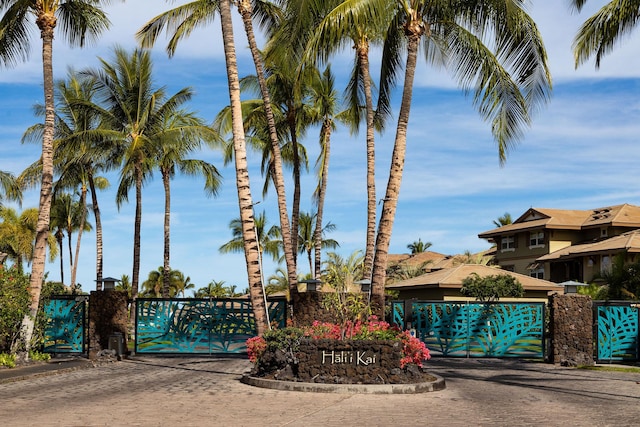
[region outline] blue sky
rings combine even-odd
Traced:
[[[572,14],[565,2],[537,2],[529,8],[544,38],[555,83],[551,103],[538,114],[522,142],[511,152],[505,165],[500,167],[489,124],[481,122],[470,101],[455,87],[444,71],[421,67],[417,75],[408,134],[407,160],[390,251],[405,254],[408,245],[420,238],[433,244],[431,250],[447,254],[485,250],[489,245],[476,235],[493,227],[493,221],[508,211],[515,219],[530,207],[587,209],[623,203],[639,204],[640,112],[640,38],[633,33],[595,70],[592,61],[575,70],[570,45],[580,23],[606,2],[592,0],[580,15]],[[247,283],[243,254],[220,254],[218,248],[232,237],[227,224],[239,215],[233,167],[223,167],[220,153],[206,150],[197,156],[215,164],[224,175],[224,186],[217,198],[206,198],[199,179],[179,177],[172,182],[172,233],[171,266],[188,275],[198,288],[216,279],[243,290]],[[197,31],[179,47],[175,58],[167,59],[162,42],[153,50],[156,82],[174,91],[189,85],[197,92],[189,106],[208,121],[229,102],[219,26],[215,24]],[[366,204],[364,134],[355,137],[341,127],[334,133],[325,219],[338,227],[330,236],[342,244],[338,251],[345,256],[364,248]],[[35,102],[42,102],[40,39],[34,30],[31,61],[0,72],[0,169],[17,174],[39,157],[39,145],[20,145],[21,134],[35,121],[31,108]],[[109,58],[115,43],[132,49],[135,45],[133,33],[152,17],[178,2],[131,2],[113,4],[107,10],[114,25],[98,44],[84,49],[71,49],[57,40],[54,49],[55,78],[64,78],[68,66],[78,69],[97,65],[97,57]],[[118,277],[132,273],[133,202],[116,209],[115,202],[116,174],[109,176],[113,188],[99,194],[104,228],[104,275]],[[158,176],[143,189],[141,281],[162,264],[163,194]],[[257,212],[265,210],[271,224],[279,222],[273,192],[262,200],[259,153],[250,153],[252,189]],[[93,288],[95,276],[95,232],[83,234],[78,280],[86,291]],[[386,133],[377,136],[377,188],[380,199],[384,193],[395,126],[393,121]],[[254,73],[240,24],[235,26],[241,76]],[[313,168],[303,182],[302,210],[312,210]],[[316,131],[309,132],[305,141],[312,169],[318,153]],[[348,68],[349,52],[333,61],[333,69],[340,79]],[[26,194],[23,208],[37,207],[37,189]],[[49,279],[59,280],[58,261],[48,265]],[[265,259],[265,277],[272,275],[277,265]],[[303,258],[299,259],[299,273],[306,273],[308,269]]]

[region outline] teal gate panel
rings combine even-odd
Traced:
[[[596,338],[597,344],[597,359],[600,361],[635,361],[639,359],[639,327],[638,304],[626,303],[598,302],[594,302],[597,321],[597,333]]]
[[[83,296],[55,296],[45,302],[43,307],[46,324],[44,330],[44,340],[43,351],[47,353],[86,353],[86,315],[88,296]]]
[[[237,353],[246,352],[246,340],[256,335],[254,317],[249,299],[137,299],[136,318],[135,353],[161,353],[170,354],[181,353],[196,354]],[[285,323],[286,300],[268,301],[270,318],[271,322],[281,326]]]
[[[401,324],[408,329],[415,329],[417,336],[424,341],[432,354],[453,357],[513,357],[544,358],[544,303],[486,303],[413,301],[410,305],[412,313],[402,313],[406,320]],[[392,305],[395,312],[399,306]],[[401,315],[394,313],[394,317]]]

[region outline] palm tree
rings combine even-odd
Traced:
[[[100,58],[101,69],[85,70],[84,74],[95,79],[97,93],[104,101],[104,108],[94,104],[95,111],[100,111],[106,126],[110,128],[111,132],[103,132],[104,137],[110,137],[112,153],[123,161],[116,199],[118,207],[127,200],[129,188],[135,188],[136,206],[135,210],[132,284],[132,299],[137,298],[138,291],[140,260],[140,235],[142,211],[142,188],[158,164],[157,143],[163,139],[166,118],[179,111],[183,104],[192,98],[192,89],[184,88],[168,97],[164,88],[155,88],[153,84],[152,71],[152,62],[148,52],[137,49],[130,54],[120,47],[115,47],[114,58],[110,61]],[[131,311],[132,319],[136,309],[132,304]]]
[[[418,241],[414,241],[413,243],[407,245],[407,247],[411,252],[412,256],[414,254],[422,253],[426,251],[432,246],[432,242],[422,242],[421,238],[419,238]]]
[[[501,227],[507,225],[512,224],[513,221],[511,215],[507,212],[502,216],[497,218],[497,219],[493,221],[493,224],[497,227]]]
[[[271,256],[274,261],[280,260],[282,246],[281,235],[279,227],[275,225],[268,227],[268,221],[266,217],[266,213],[264,211],[255,217],[255,233],[257,237],[259,250],[259,259],[261,264],[265,253]],[[233,238],[219,248],[220,253],[242,252],[244,249],[244,243],[242,235],[242,222],[238,217],[229,223],[229,227],[232,232]]]
[[[309,266],[309,273],[312,278],[319,278],[321,274],[315,274],[316,270],[320,267],[312,263],[312,253],[315,253],[316,246],[317,214],[310,214],[305,212],[301,212],[299,223],[298,244],[298,252],[301,254],[306,254]],[[321,242],[321,247],[324,249],[334,249],[339,247],[339,243],[333,239],[322,239],[325,233],[335,230],[335,224],[329,223],[320,230]]]
[[[62,257],[63,250],[62,243],[62,239],[65,233],[67,237],[69,256],[69,263],[70,271],[74,271],[78,264],[78,247],[76,251],[75,263],[72,248],[72,244],[71,240],[73,232],[89,231],[93,228],[85,219],[87,214],[86,207],[81,200],[74,200],[70,193],[54,193],[54,197],[52,203],[50,223],[51,227],[55,230],[54,235],[59,245],[61,262],[61,282],[64,283],[64,279]],[[72,288],[75,284],[75,277],[72,273],[72,278],[70,284]]]
[[[595,67],[599,68],[602,57],[612,51],[614,47],[621,39],[632,31],[638,22],[638,18],[640,14],[640,1],[636,0],[626,1],[612,0],[584,22],[580,28],[573,44],[575,63],[576,68],[586,61],[595,54]],[[587,0],[572,0],[571,4],[577,11],[581,11]]]
[[[115,286],[115,289],[121,291],[126,292],[129,298],[131,298],[132,291],[131,288],[131,283],[128,275],[124,274],[123,274],[120,279]]]
[[[53,41],[55,27],[61,29],[63,35],[71,45],[83,47],[87,41],[95,38],[109,26],[109,20],[101,8],[109,0],[0,0],[0,10],[3,14],[0,24],[0,66],[12,66],[18,62],[26,60],[30,52],[30,26],[34,16],[42,41],[42,54],[45,115],[42,145],[42,176],[39,203],[39,211],[30,284],[31,301],[28,315],[24,316],[22,340],[25,347],[29,351],[34,327],[34,320],[37,314],[44,275],[49,227],[49,216],[52,194],[54,146],[53,148],[55,115],[53,73]],[[62,25],[57,25],[59,19]]]
[[[204,298],[208,297],[215,298],[222,298],[228,296],[228,288],[224,286],[225,282],[224,280],[220,281],[212,280],[206,287],[200,288],[195,292],[195,298]]]
[[[15,177],[12,173],[0,170],[0,209],[2,206],[2,201],[5,199],[18,201],[20,204],[22,201],[22,190],[18,182]]]
[[[80,204],[83,210],[87,212],[87,191],[91,190],[92,207],[96,221],[96,271],[98,291],[102,282],[102,231],[96,189],[106,189],[109,185],[108,180],[101,176],[95,176],[99,172],[113,168],[115,159],[108,159],[109,152],[100,147],[103,138],[99,113],[86,105],[92,104],[95,91],[94,80],[89,78],[79,78],[78,74],[70,69],[66,80],[57,80],[55,86],[56,104],[54,146],[56,153],[54,160],[54,169],[59,178],[55,184],[54,193],[69,189],[74,190],[80,186]],[[27,186],[35,186],[42,169],[41,161],[39,160],[31,165],[21,174],[20,178]],[[23,136],[22,142],[34,142],[42,139],[44,125],[36,124],[28,129]],[[79,258],[80,245],[82,234],[86,229],[83,224],[79,224],[75,260]],[[78,263],[71,262],[71,286],[75,286],[75,281]],[[45,110],[43,104],[36,104],[34,109],[37,116],[44,116]],[[80,220],[85,221],[86,215]]]
[[[265,291],[267,295],[271,295],[278,292],[286,292],[288,298],[289,296],[289,287],[287,271],[283,269],[279,266],[273,274],[267,278],[267,286],[265,287]]]
[[[546,62],[546,53],[536,25],[518,3],[493,0],[478,2],[452,2],[443,0],[398,0],[391,2],[376,0],[359,0],[335,15],[344,26],[365,26],[368,21],[383,23],[387,26],[383,51],[379,102],[389,98],[397,77],[402,55],[406,54],[404,81],[389,175],[376,240],[372,280],[372,301],[380,314],[384,306],[384,285],[388,252],[403,173],[406,151],[406,139],[419,46],[421,41],[428,64],[442,64],[451,72],[465,92],[472,92],[474,104],[484,119],[491,121],[493,134],[498,144],[499,161],[503,163],[509,150],[522,136],[523,128],[530,124],[531,115],[549,99],[551,79]]]
[[[148,277],[142,284],[142,290],[141,295],[145,297],[153,297],[157,298],[162,297],[164,282],[164,268],[161,266],[156,270],[149,272]],[[184,275],[178,270],[170,270],[170,284],[169,297],[177,296],[178,292],[184,291],[183,288],[185,280]]]
[[[56,113],[56,154],[55,165],[60,174],[56,187],[67,188],[74,188],[79,185],[81,189],[81,205],[87,210],[87,189],[91,194],[91,209],[94,215],[96,232],[96,281],[97,291],[102,289],[103,252],[102,226],[97,191],[109,188],[110,182],[99,173],[115,169],[117,159],[112,156],[112,150],[105,150],[103,144],[108,132],[102,125],[100,112],[93,108],[88,108],[94,101],[96,91],[95,79],[88,77],[82,78],[72,70],[67,74],[67,79],[58,81],[56,85],[57,104]],[[80,231],[76,248],[76,261],[78,258],[82,233]],[[71,281],[73,286],[76,277],[77,261],[72,270]],[[85,228],[80,226],[81,231]]]
[[[175,175],[176,169],[182,173],[191,176],[200,175],[205,178],[205,192],[209,195],[216,195],[220,184],[220,174],[214,165],[202,160],[185,158],[189,153],[199,150],[202,146],[202,142],[206,141],[212,144],[218,139],[216,134],[191,112],[182,110],[174,113],[164,120],[162,131],[158,135],[156,143],[158,164],[162,177],[165,196],[164,235],[164,274],[162,296],[167,298],[169,293],[170,277],[170,181]]]
[[[162,14],[149,21],[137,34],[143,46],[150,47],[165,27],[175,31],[169,43],[168,49],[171,55],[181,39],[189,35],[196,27],[211,22],[217,11],[220,15],[221,27],[228,81],[230,102],[232,113],[235,168],[236,172],[236,181],[246,264],[252,307],[256,321],[257,335],[262,335],[269,327],[262,283],[261,265],[259,261],[259,250],[255,230],[250,182],[247,163],[245,134],[242,119],[242,112],[237,62],[230,5],[228,0],[194,0]]]
[[[323,273],[325,282],[339,292],[355,292],[354,286],[355,282],[363,278],[364,258],[362,251],[358,250],[349,255],[346,259],[337,253],[333,252],[328,252],[324,264],[324,269]]]
[[[312,272],[313,278],[320,277],[321,269],[321,251],[323,247],[323,231],[329,231],[327,227],[336,227],[330,223],[323,227],[324,206],[328,181],[329,166],[331,147],[331,134],[335,127],[334,120],[336,118],[338,106],[337,96],[334,86],[335,80],[329,65],[320,77],[313,80],[310,89],[310,99],[312,100],[314,109],[321,121],[320,138],[320,154],[316,162],[319,170],[318,185],[313,195],[317,206],[317,211],[315,215],[315,228],[313,232],[314,250],[314,262],[315,268]],[[331,247],[335,248],[339,245],[334,241],[336,246]]]
[[[370,72],[369,53],[371,43],[380,43],[385,23],[369,21],[353,26],[336,19],[341,17],[344,9],[352,7],[353,2],[347,1],[327,2],[323,0],[320,9],[324,11],[331,10],[320,22],[307,28],[307,31],[315,29],[307,42],[304,59],[312,61],[318,58],[326,60],[331,53],[341,48],[347,43],[351,43],[355,52],[354,64],[348,88],[349,110],[348,120],[353,133],[357,133],[364,114],[366,129],[367,176],[366,180],[367,192],[367,223],[365,257],[364,265],[365,277],[371,277],[375,244],[376,208],[375,161],[375,126],[382,130],[386,118],[390,112],[388,98],[379,100],[379,109],[377,113],[374,109],[373,94]]]
[[[22,272],[24,261],[29,264],[33,261],[34,247],[33,243],[35,239],[37,230],[38,210],[35,208],[24,209],[19,215],[14,208],[4,207],[0,207],[0,242],[0,252],[4,252],[20,272]],[[49,251],[49,259],[52,260],[57,256],[56,241],[53,235],[48,236],[47,244]]]

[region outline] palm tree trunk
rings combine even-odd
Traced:
[[[318,202],[314,235],[314,263],[313,278],[316,279],[320,277],[321,273],[321,260],[322,236],[323,212],[327,186],[329,165],[330,153],[331,125],[330,121],[325,119],[321,132],[323,141],[322,148],[322,169],[320,179],[320,184],[318,194]]]
[[[265,110],[272,152],[273,181],[277,197],[280,221],[280,226],[283,242],[283,248],[289,283],[289,289],[297,291],[296,247],[291,245],[291,230],[289,221],[281,153],[269,92],[266,84],[263,63],[255,38],[252,22],[252,8],[251,1],[243,0],[238,3],[238,8],[243,20],[245,30],[254,62]]]
[[[64,270],[63,251],[64,247],[63,246],[63,236],[62,232],[59,228],[55,236],[57,241],[60,252],[60,281],[63,285],[64,283]]]
[[[141,161],[138,160],[135,167],[136,169],[135,174],[136,202],[134,226],[133,268],[132,277],[131,299],[134,301],[130,306],[130,326],[134,326],[133,323],[135,318],[136,308],[135,300],[138,298],[139,282],[140,256],[141,222],[142,199],[141,195],[142,191],[142,168]]]
[[[368,279],[371,275],[375,246],[376,207],[375,165],[375,146],[374,123],[374,116],[368,53],[369,55],[369,45],[366,39],[360,42],[357,49],[362,77],[365,97],[366,113],[366,145],[367,167],[366,179],[367,191],[367,222],[366,241],[363,276]]]
[[[42,147],[42,176],[39,203],[39,211],[36,229],[36,236],[32,262],[32,270],[29,287],[31,298],[28,314],[23,319],[21,331],[21,341],[28,355],[31,344],[44,276],[46,257],[46,250],[49,227],[49,220],[52,197],[54,149],[53,145],[55,117],[52,53],[53,49],[53,33],[56,23],[56,18],[52,15],[39,15],[36,23],[41,31],[43,68],[43,82],[45,103],[45,118]]]
[[[163,277],[162,298],[169,298],[170,282],[170,180],[168,172],[163,169],[162,172],[162,179],[164,188],[165,198],[164,230],[164,239],[163,262]]]
[[[73,265],[71,275],[71,286],[72,290],[75,290],[77,268],[79,261],[79,254],[81,242],[81,238],[84,230],[86,220],[87,212],[86,200],[87,188],[85,183],[83,183],[82,186],[80,203],[81,209],[81,216],[80,220],[77,240],[75,252],[75,262]]]
[[[417,33],[408,36],[407,55],[403,92],[391,162],[391,166],[376,241],[372,280],[372,302],[375,309],[381,317],[384,313],[385,294],[384,296],[386,269],[388,252],[403,173],[406,151],[406,136],[412,98],[412,91],[417,59],[417,53],[420,37]]]
[[[93,174],[90,173],[88,178],[91,194],[96,227],[96,290],[102,290],[103,256],[102,230],[100,213]]]
[[[288,119],[291,137],[293,156],[293,167],[294,191],[292,204],[291,225],[291,245],[294,251],[294,260],[297,265],[297,250],[298,246],[300,199],[301,195],[300,172],[300,165],[299,146],[297,138],[296,122],[294,110],[293,109],[289,111],[289,117]]]
[[[250,296],[256,324],[257,334],[261,336],[269,327],[260,267],[258,243],[256,236],[247,160],[240,94],[240,89],[231,14],[229,0],[221,0],[219,6],[228,82],[232,119],[232,128],[236,174],[236,181],[247,271]]]

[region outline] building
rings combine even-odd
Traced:
[[[504,274],[508,274],[516,278],[521,284],[524,290],[524,296],[520,298],[501,298],[500,301],[519,301],[546,302],[550,293],[564,293],[564,287],[559,284],[504,270],[494,267],[478,264],[462,264],[455,267],[444,268],[413,278],[392,283],[386,285],[386,289],[400,292],[397,299],[402,300],[410,299],[448,301],[475,300],[464,296],[460,292],[464,279],[475,273],[482,277]]]
[[[589,210],[570,210],[531,208],[518,218],[511,224],[481,233],[477,235],[495,245],[495,262],[505,270],[557,283],[568,281],[591,282],[611,266],[613,257],[623,253],[628,263],[640,260],[640,206],[626,204]]]

